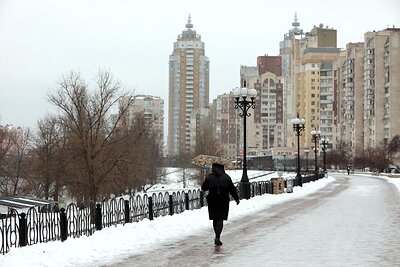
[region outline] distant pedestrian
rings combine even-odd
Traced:
[[[347,166],[347,171],[349,176],[350,175],[351,167],[349,166]]]
[[[228,219],[230,195],[234,198],[237,204],[240,202],[238,194],[236,189],[229,175],[225,173],[224,165],[213,163],[212,166],[212,173],[208,175],[208,176],[203,183],[201,189],[204,191],[209,191],[207,198],[208,207],[209,219],[213,221],[213,227],[215,234],[214,244],[218,246],[222,245],[220,238],[223,227],[223,221]]]

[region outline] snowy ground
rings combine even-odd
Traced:
[[[356,175],[371,176],[384,179],[391,183],[393,183],[398,189],[400,192],[400,174],[398,177],[394,178],[389,178],[387,174],[382,174],[378,176],[375,176],[371,174],[356,173],[358,174]]]
[[[165,181],[151,187],[147,192],[148,193],[167,191],[174,190],[179,190],[198,189],[200,186],[196,181],[186,178],[185,187],[184,186],[182,169],[174,168],[168,168],[166,172],[170,174],[166,177]],[[251,181],[264,181],[277,176],[276,172],[272,172],[249,170],[248,172],[248,176]],[[239,182],[242,174],[242,170],[227,170],[226,173],[231,176],[233,182]],[[186,176],[188,177],[192,174],[190,170],[186,170]],[[251,178],[265,174],[270,174],[259,178],[253,179]],[[293,176],[295,174],[290,174]]]
[[[8,254],[0,256],[0,266],[102,266],[120,262],[125,258],[134,254],[140,254],[148,252],[154,253],[157,248],[169,243],[183,239],[201,232],[211,227],[206,208],[198,210],[187,211],[177,215],[158,218],[152,221],[146,220],[139,222],[107,228],[97,232],[93,236],[74,239],[70,238],[64,242],[59,241],[33,245],[22,248],[12,248]],[[294,193],[290,194],[258,196],[249,200],[242,200],[238,206],[231,201],[230,214],[230,219],[235,220],[254,214],[261,210],[283,202],[305,197],[323,188],[336,179],[331,176],[316,182],[304,184],[302,188],[294,187]],[[229,173],[234,181],[240,180],[241,171],[233,171]],[[400,179],[385,178],[378,176],[383,179],[387,179],[400,189]],[[249,172],[250,177],[261,174]],[[267,177],[271,178],[278,176],[274,174]]]

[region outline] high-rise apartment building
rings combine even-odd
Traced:
[[[346,45],[346,50],[342,51],[341,54],[334,67],[334,71],[336,72],[337,84],[339,88],[339,110],[338,115],[339,126],[336,139],[338,142],[342,141],[349,145],[354,156],[363,150],[364,141],[363,112],[364,114],[363,101],[364,87],[363,83],[364,77],[364,43],[350,43]]]
[[[199,109],[193,109],[191,116],[190,132],[191,152],[193,154],[207,154],[206,147],[213,145],[209,143],[212,139],[212,134],[214,130],[213,126],[211,122],[210,108],[201,108]]]
[[[276,75],[282,72],[277,70],[281,67],[281,60],[279,56],[270,57],[265,56],[257,58],[257,67],[253,67],[241,66],[240,72],[242,84],[246,84],[247,88],[253,88],[257,90],[257,96],[255,100],[255,108],[248,120],[247,134],[249,155],[270,155],[273,148],[280,147],[284,147],[286,139],[284,123],[285,119],[284,106],[284,89],[282,76]]]
[[[264,111],[261,111],[260,116],[264,117],[267,115],[273,118],[275,115],[275,119],[268,119],[268,121],[272,122],[274,121],[279,124],[278,128],[276,130],[277,135],[273,136],[280,136],[274,141],[269,141],[267,147],[265,142],[263,146],[266,149],[270,149],[272,145],[276,145],[279,147],[286,146],[286,125],[285,121],[288,115],[287,98],[287,91],[285,87],[284,78],[282,75],[283,66],[282,65],[282,56],[259,56],[257,59],[257,65],[260,77],[259,82],[255,86],[260,89],[260,94],[262,95],[261,104],[266,103],[272,108],[270,113],[266,107],[263,107]],[[265,136],[265,131],[266,125],[263,126],[263,136]],[[262,124],[266,122],[266,118],[263,118]],[[270,94],[268,97],[263,94]],[[268,98],[268,102],[264,100]],[[272,104],[274,100],[276,104]]]
[[[315,129],[323,131],[322,136],[331,138],[336,129],[334,117],[335,107],[335,88],[333,72],[333,64],[338,56],[340,50],[336,48],[337,45],[336,30],[320,24],[313,27],[310,32],[304,32],[298,28],[299,24],[295,18],[294,28],[285,36],[285,40],[280,44],[283,61],[282,68],[282,72],[285,76],[285,84],[287,84],[284,88],[286,95],[288,111],[285,123],[286,131],[286,136],[291,136],[287,142],[289,144],[296,144],[296,139],[293,131],[291,128],[291,119],[297,117],[306,119],[306,129],[300,139],[302,148],[309,149],[311,146],[311,131]]]
[[[388,142],[396,135],[400,135],[400,126],[398,119],[400,116],[400,105],[398,104],[400,97],[400,28],[389,28],[382,31],[367,32],[364,36],[364,147],[374,147],[383,142]]]
[[[331,144],[335,145],[336,127],[337,123],[335,119],[337,116],[337,100],[335,92],[338,90],[335,81],[333,66],[339,55],[340,49],[336,48],[306,48],[302,57],[302,64],[298,65],[299,69],[298,91],[298,110],[299,118],[304,118],[306,122],[304,134],[304,149],[310,149],[313,145],[311,139],[311,131],[315,129],[321,131],[321,136],[331,139]]]
[[[296,110],[293,105],[295,103],[294,99],[296,91],[295,92],[292,76],[294,66],[293,62],[293,39],[300,38],[303,36],[303,31],[300,27],[300,22],[298,21],[297,14],[295,14],[294,20],[292,23],[292,29],[289,30],[288,33],[284,34],[284,40],[280,42],[280,54],[282,62],[282,74],[284,81],[284,95],[285,99],[284,103],[285,125],[285,134],[287,137],[292,136],[292,126],[290,122],[292,118],[296,117]],[[292,144],[294,140],[286,140],[286,144]]]
[[[248,111],[249,116],[246,121],[246,137],[247,149],[246,151],[248,156],[258,155],[258,154],[262,153],[262,143],[261,124],[260,126],[261,118],[261,104],[260,89],[257,85],[260,80],[259,75],[259,71],[257,66],[240,66],[240,87],[245,87],[249,89],[253,88],[257,90],[257,96],[254,100],[255,104],[255,109],[250,108]],[[243,118],[238,115],[239,126],[240,140],[243,140],[244,129],[243,128]],[[239,155],[243,149],[243,141],[238,143]],[[242,113],[239,109],[237,114]]]
[[[209,104],[209,59],[205,55],[205,44],[201,40],[201,36],[196,33],[193,29],[190,15],[185,29],[178,37],[174,45],[173,51],[169,58],[169,102],[168,125],[168,153],[169,157],[177,157],[189,154],[191,150],[190,118],[193,109],[206,108]]]
[[[283,88],[282,77],[270,72],[266,72],[259,76],[259,82],[254,86],[258,89],[261,104],[260,107],[260,113],[254,116],[260,117],[260,131],[262,138],[261,140],[262,150],[265,154],[269,154],[272,148],[285,146],[284,121],[284,113],[283,106],[284,108]]]
[[[219,147],[221,156],[227,159],[236,160],[239,155],[240,157],[240,152],[238,149],[243,142],[241,133],[238,131],[241,129],[239,125],[240,121],[238,119],[238,112],[235,108],[235,98],[232,92],[221,95],[218,95],[217,98],[213,102],[213,119],[215,126],[215,137]]]
[[[124,122],[127,126],[130,126],[134,119],[138,116],[143,115],[144,123],[149,126],[149,127],[157,137],[160,142],[160,145],[163,146],[164,142],[164,100],[159,97],[155,96],[145,95],[136,95],[133,102],[127,112],[125,117]],[[121,100],[121,105],[126,105],[127,98]]]
[[[338,83],[340,91],[340,107],[339,126],[337,138],[349,145],[354,156],[361,153],[365,149],[389,142],[395,136],[400,134],[400,127],[396,120],[400,115],[400,106],[396,104],[400,98],[400,29],[396,28],[389,28],[384,30],[364,33],[364,43],[351,43],[347,44],[346,49],[342,53],[337,63]]]

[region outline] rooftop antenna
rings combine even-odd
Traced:
[[[190,29],[193,28],[193,24],[191,23],[192,21],[191,20],[191,16],[189,13],[188,19],[188,23],[186,24],[186,28]]]
[[[295,12],[294,21],[293,23],[292,21],[292,25],[296,30],[300,25],[300,23],[298,21],[297,12]]]
[[[298,12],[295,12],[294,21],[293,20],[292,25],[293,29],[289,32],[290,35],[295,34],[293,35],[298,35],[302,34],[302,30],[299,28],[300,24],[298,20],[297,13]]]

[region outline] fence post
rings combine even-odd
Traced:
[[[22,247],[27,245],[27,224],[26,215],[25,213],[21,213],[19,217],[19,246]]]
[[[255,184],[253,183],[251,184],[252,188],[252,197],[256,196],[255,195]]]
[[[257,184],[259,185],[259,195],[260,195],[264,194],[262,192],[262,184],[261,183]]]
[[[204,205],[204,192],[202,191],[200,191],[200,207],[203,207]]]
[[[125,223],[130,223],[130,219],[129,214],[130,216],[129,200],[125,200],[124,202],[125,214]]]
[[[148,204],[149,216],[149,220],[153,220],[154,219],[153,204],[152,197],[148,197]]]
[[[189,210],[189,196],[187,192],[185,194],[185,209],[188,210]]]
[[[174,213],[173,200],[173,196],[171,195],[169,195],[169,215],[171,215],[171,217]]]
[[[97,203],[99,204],[96,204],[95,215],[95,224],[96,230],[101,230],[102,228],[102,219],[101,208],[101,204]]]
[[[61,208],[60,213],[60,237],[62,242],[66,240],[67,238],[68,233],[67,230],[67,223],[66,210],[63,208]]]

